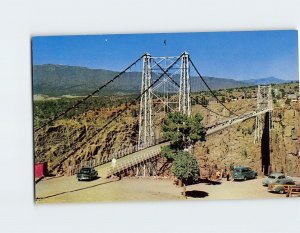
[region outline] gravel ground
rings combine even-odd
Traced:
[[[174,185],[171,179],[157,179],[152,177],[148,178],[123,178],[122,180],[112,179],[104,179],[100,178],[96,180],[88,182],[78,182],[74,176],[69,177],[64,177],[48,179],[39,182],[36,186],[36,191],[37,203],[63,203],[86,202],[99,202],[142,201],[177,200],[182,200],[181,193],[182,189]],[[221,182],[201,183],[190,185],[186,187],[188,197],[187,200],[211,200],[234,199],[252,199],[275,198],[285,198],[285,194],[276,194],[267,192],[267,188],[261,185],[262,178],[239,182],[222,180]]]
[[[285,194],[281,194],[271,193],[267,191],[267,187],[262,186],[262,182],[263,178],[254,179],[245,181],[227,181],[224,178],[221,182],[203,183],[187,186],[188,195],[190,195],[189,199],[196,199],[194,198],[205,200],[209,200],[242,199],[253,199],[276,198],[286,198]]]

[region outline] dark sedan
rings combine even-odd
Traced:
[[[233,179],[236,180],[245,180],[243,181],[250,179],[256,178],[257,176],[257,172],[252,170],[252,169],[248,167],[238,166],[240,167],[235,167],[233,171]]]
[[[85,167],[85,168],[80,169],[79,174],[78,172],[77,177],[78,181],[85,180],[92,180],[97,178],[98,176],[98,172],[93,168],[89,167]]]

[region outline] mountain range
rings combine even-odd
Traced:
[[[120,72],[102,69],[92,69],[84,67],[49,64],[43,65],[34,65],[32,73],[33,77],[33,94],[42,94],[50,96],[75,95],[87,95],[119,74]],[[141,82],[141,72],[127,72],[113,82],[100,92],[105,95],[110,94],[127,94],[140,92]],[[280,83],[287,82],[287,81],[272,77],[239,81],[233,79],[210,77],[204,77],[207,83],[213,90],[231,88],[248,86],[261,84]],[[192,82],[192,91],[205,90],[203,85],[193,85],[193,81]],[[179,75],[173,77],[175,82],[179,83]],[[192,78],[192,80],[197,80]]]
[[[252,79],[244,80],[244,82],[254,85],[262,85],[275,84],[279,84],[283,83],[292,82],[292,80],[283,80],[272,76],[270,77],[256,79]]]

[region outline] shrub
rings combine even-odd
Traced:
[[[194,156],[189,154],[188,152],[182,151],[180,152],[179,152],[175,159],[173,163],[172,170],[173,174],[180,180],[185,184],[192,181],[197,181],[199,178],[199,167],[197,161]]]

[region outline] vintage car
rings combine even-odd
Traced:
[[[92,180],[98,177],[98,173],[94,168],[90,167],[84,167],[86,168],[81,168],[78,174],[77,173],[77,177],[78,181],[85,180]]]
[[[264,186],[268,186],[270,184],[282,179],[285,179],[286,178],[284,174],[282,173],[274,172],[276,173],[271,173],[267,178],[262,181],[262,185]]]
[[[271,192],[283,194],[287,192],[289,188],[293,187],[295,186],[295,182],[291,179],[285,178],[287,179],[282,179],[268,185],[268,191]]]
[[[251,168],[242,166],[238,166],[240,167],[235,167],[233,170],[233,180],[245,180],[252,179],[257,177],[257,172],[252,170]]]
[[[288,188],[286,195],[286,197],[300,197],[300,185],[295,185],[297,186],[292,186]]]

